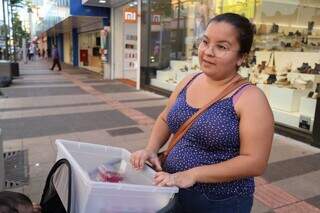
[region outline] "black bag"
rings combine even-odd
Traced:
[[[72,179],[71,166],[68,160],[64,159],[60,159],[60,160],[56,162],[49,172],[43,192],[41,200],[40,205],[42,209],[42,213],[70,213],[71,201],[71,184]],[[62,188],[61,186],[60,191],[58,188],[61,184]],[[62,194],[64,198],[60,198]],[[60,196],[57,191],[57,189],[60,193]],[[58,181],[60,183],[55,185]]]
[[[6,87],[10,86],[11,82],[12,82],[11,78],[10,78],[6,76],[1,76],[0,79],[0,87]]]

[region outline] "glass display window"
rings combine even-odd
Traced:
[[[241,0],[237,1],[227,0],[174,0],[170,1],[153,1],[150,5],[150,16],[157,14],[161,16],[160,21],[155,27],[151,22],[149,30],[149,54],[147,58],[149,67],[147,84],[154,88],[158,88],[165,91],[173,91],[177,84],[186,76],[195,72],[201,72],[197,53],[199,40],[205,31],[208,21],[216,15],[228,12],[237,13],[246,17],[253,23],[255,34],[252,50],[239,70],[240,74],[261,89],[268,99],[273,111],[276,123],[283,127],[314,135],[315,128],[320,126],[320,118],[316,114],[319,97],[320,89],[320,60],[319,56],[320,48],[320,1],[314,0],[292,0],[288,1],[272,0]]]

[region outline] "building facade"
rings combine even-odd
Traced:
[[[45,12],[54,11],[54,15],[46,16],[38,26],[42,27],[43,39],[47,46],[48,54],[53,43],[57,43],[61,53],[61,61],[102,73],[105,79],[125,79],[135,84],[137,89],[146,89],[169,95],[180,81],[187,75],[197,72],[201,72],[197,54],[198,42],[204,34],[208,21],[216,15],[227,12],[237,13],[246,16],[255,26],[255,36],[253,45],[250,55],[239,71],[241,75],[259,87],[266,95],[272,108],[276,123],[276,129],[279,133],[299,139],[316,146],[320,146],[320,104],[319,100],[320,84],[320,2],[316,0],[200,0],[140,0],[136,1],[116,0],[111,1],[99,0],[60,0]]]
[[[34,25],[36,33],[38,37],[38,46],[41,53],[50,58],[53,45],[57,45],[59,53],[60,59],[64,63],[87,68],[88,69],[103,74],[103,63],[100,50],[101,49],[100,40],[100,31],[105,27],[110,25],[110,8],[106,7],[102,7],[86,6],[82,4],[81,0],[44,0],[43,5],[38,7],[39,18]]]

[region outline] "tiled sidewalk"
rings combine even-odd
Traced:
[[[168,98],[144,91],[138,91],[117,81],[111,81],[101,80],[98,75],[65,65],[62,72],[53,72],[48,70],[49,64],[45,61],[39,60],[26,65],[21,64],[21,75],[10,87],[0,89],[5,96],[0,97],[1,127],[4,133],[4,151],[25,150],[27,159],[25,167],[29,174],[29,179],[26,184],[20,182],[20,186],[12,189],[26,193],[35,201],[39,201],[46,176],[56,157],[55,139],[60,138],[123,147],[132,151],[144,147],[147,142],[154,120],[162,110]],[[320,150],[307,145],[279,135],[275,135],[269,166],[264,176],[256,179],[256,185],[255,202],[252,212],[320,212],[320,154]]]

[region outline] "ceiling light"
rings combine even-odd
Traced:
[[[106,0],[99,0],[99,3],[106,3]]]

